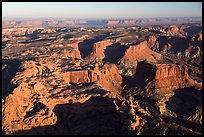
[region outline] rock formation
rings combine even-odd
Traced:
[[[66,50],[65,49],[63,54],[62,57],[70,57],[74,58],[81,59],[80,51],[79,51],[78,47],[78,43],[76,42],[77,43],[66,44],[66,46],[74,48],[68,51]]]
[[[56,123],[57,119],[53,111],[55,105],[59,103],[64,103],[71,99],[78,102],[83,102],[87,100],[94,94],[89,92],[78,95],[76,94],[88,89],[90,90],[97,87],[98,89],[98,93],[102,89],[104,89],[103,94],[110,94],[111,96],[115,96],[119,93],[121,89],[122,77],[119,75],[117,67],[113,64],[105,64],[101,66],[93,66],[92,65],[93,69],[86,69],[79,71],[77,69],[77,63],[74,70],[69,65],[77,60],[62,59],[61,61],[53,56],[36,61],[26,61],[22,63],[18,70],[18,71],[12,80],[12,84],[16,87],[12,92],[12,94],[8,95],[6,98],[2,108],[3,114],[3,132],[6,134],[11,134],[16,131],[21,130],[28,130],[42,126],[52,125]],[[66,63],[70,68],[65,72],[63,71],[67,67],[63,65],[63,60],[71,61]],[[98,96],[97,91],[94,95]],[[66,67],[61,69],[61,66]],[[75,93],[72,96],[71,92]],[[76,101],[76,96],[78,98]]]
[[[169,34],[170,33],[172,35],[178,35],[180,33],[179,28],[175,25],[174,25],[170,26]]]
[[[141,88],[144,88],[145,95],[148,96],[162,96],[166,94],[174,92],[173,91],[173,90],[186,88],[187,87],[194,87],[200,90],[202,87],[202,85],[198,83],[189,77],[188,73],[188,69],[187,66],[172,64],[153,64],[146,62],[139,62],[137,66],[136,72],[135,74],[129,82],[131,86],[136,85]]]
[[[199,34],[198,40],[201,41],[202,41],[202,30]]]
[[[102,61],[105,57],[105,53],[104,53],[107,46],[109,46],[114,43],[109,39],[108,40],[100,41],[96,43],[94,43],[92,52],[88,58],[90,61]]]
[[[61,75],[63,76],[67,84],[68,83],[75,83],[79,84],[84,83],[90,83],[94,82],[100,85],[103,89],[108,91],[112,91],[116,93],[117,93],[121,90],[121,86],[122,80],[121,76],[119,75],[117,67],[113,64],[112,65],[104,64],[104,65],[100,67],[98,66],[96,67],[92,70],[83,70],[69,71]]]
[[[177,26],[141,26],[129,27],[125,25],[143,24],[154,23],[159,24],[162,20],[167,23],[171,19],[168,18],[164,19],[120,20],[117,19],[110,21],[68,20],[56,21],[58,20],[38,21],[12,21],[7,23],[16,27],[3,29],[2,40],[2,135],[59,135],[63,134],[68,135],[169,135],[175,135],[179,134],[190,135],[202,135],[202,35],[201,26],[197,24]],[[108,22],[110,27],[87,27],[73,28],[69,27],[63,28],[65,24],[74,25],[107,25]],[[21,25],[32,25],[32,23],[41,26],[46,26],[46,28],[40,27],[21,27]],[[183,18],[171,20],[175,23],[182,22]],[[57,27],[48,28],[47,26],[59,26]]]
[[[111,20],[109,21],[108,21],[107,25],[109,26],[113,26],[118,24],[119,22],[120,21]]]
[[[148,41],[148,47],[152,48],[152,46],[153,48],[156,43],[156,39],[157,41],[156,36],[149,36]]]
[[[155,18],[127,19],[112,19],[106,20],[108,19],[100,20],[102,19],[97,20],[93,19],[85,19],[87,20],[81,19],[74,20],[64,19],[44,19],[38,20],[40,19],[34,20],[27,19],[15,21],[15,19],[5,19],[3,18],[2,22],[3,26],[36,26],[55,27],[66,27],[67,25],[74,26],[78,26],[78,27],[83,25],[84,26],[109,26],[113,25],[116,26],[137,25],[141,26],[148,25],[159,25],[174,24],[193,23],[202,23],[202,17],[195,17],[191,18],[162,18],[164,19],[159,18]]]
[[[170,90],[181,89],[181,88],[194,86],[196,83],[195,81],[188,77],[188,70],[187,66],[176,65],[162,64],[156,64],[155,67],[156,67],[155,80],[147,85],[147,88],[154,87],[154,88],[159,91],[156,93],[161,94],[167,92]]]
[[[131,45],[127,50],[125,53],[125,54],[120,61],[120,64],[128,67],[134,67],[138,65],[136,64],[140,61],[146,60],[150,62],[156,62],[160,60],[161,59],[161,55],[153,51],[148,47],[147,42],[148,41],[144,41],[139,44],[137,45]]]

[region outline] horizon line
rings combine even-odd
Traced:
[[[2,16],[2,20],[6,18],[15,19],[78,19],[76,20],[83,19],[104,19],[102,20],[111,19],[148,19],[163,18],[202,18],[202,16],[191,16],[187,17],[183,16],[179,17],[134,17],[130,18],[120,17],[16,17],[6,16]]]

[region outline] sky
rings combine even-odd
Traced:
[[[50,17],[57,18],[143,18],[166,17],[202,17],[202,2],[2,2],[2,17],[12,17],[35,18]]]

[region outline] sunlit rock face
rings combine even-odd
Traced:
[[[49,21],[18,22],[14,21],[8,22],[12,27],[3,28],[2,41],[2,133],[5,135],[75,135],[175,135],[179,134],[188,135],[202,135],[202,35],[201,26],[197,24],[165,25],[148,26],[148,20],[157,24],[162,20],[154,19],[150,19],[140,21],[130,20],[114,20],[98,21],[90,21],[84,20],[76,21],[70,20],[57,21],[53,20]],[[104,27],[84,27],[87,25],[96,25],[99,23]],[[38,27],[20,27],[26,24],[30,26],[35,23]],[[147,26],[136,26],[139,24],[146,24]],[[176,19],[177,23],[182,21],[182,19]],[[76,27],[77,23],[83,26]],[[165,22],[170,24],[166,18]],[[128,24],[134,25],[129,27]]]
[[[133,45],[129,47],[125,53],[125,54],[120,61],[120,64],[125,65],[123,66],[132,67],[137,66],[137,63],[140,61],[146,60],[150,62],[156,62],[160,60],[161,59],[161,55],[155,52],[148,47],[147,42],[148,41],[144,41],[142,42],[137,45]]]

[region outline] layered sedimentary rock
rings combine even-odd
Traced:
[[[152,101],[148,106],[149,109],[151,105],[157,107],[150,113],[155,113],[155,115],[160,114],[164,119],[177,121],[179,125],[185,126],[194,131],[199,131],[192,134],[196,134],[201,131],[200,128],[202,125],[201,119],[202,121],[201,113],[202,109],[200,108],[201,104],[202,84],[197,82],[189,77],[188,70],[187,66],[182,65],[170,64],[153,64],[146,62],[139,62],[137,66],[136,73],[131,77],[125,80],[127,85],[127,89],[123,90],[124,95],[130,94],[134,96],[138,99],[141,97],[145,96],[148,101],[152,99],[155,101],[155,105]],[[143,132],[143,134],[152,134],[148,130]],[[185,132],[189,132],[190,130],[187,131],[185,128],[182,128],[186,130]],[[162,122],[157,122],[158,124],[162,124]],[[152,125],[154,128],[158,126]],[[170,126],[166,129],[171,129]],[[185,123],[185,125],[181,124]],[[180,129],[177,131],[181,131]],[[157,111],[158,108],[158,113]],[[167,134],[169,133],[164,133]]]
[[[37,30],[27,29],[20,29],[13,33],[6,30],[2,36],[2,45],[6,44],[2,50],[3,55],[2,74],[2,131],[4,135],[15,134],[75,134],[79,135],[83,134],[95,134],[154,135],[166,135],[185,134],[202,135],[202,80],[198,83],[190,78],[192,74],[197,75],[201,78],[202,72],[202,32],[198,34],[198,28],[184,29],[180,38],[179,25],[173,31],[176,32],[169,37],[167,33],[169,26],[152,26],[150,27],[130,27],[86,28],[38,28]],[[43,22],[45,26],[54,24],[63,25],[63,21],[52,21]],[[135,22],[127,19],[126,21],[119,21],[117,25],[127,25]],[[76,21],[67,21],[66,24],[75,25]],[[96,21],[88,22],[86,22],[96,26]],[[100,25],[106,24],[109,21],[101,21]],[[132,45],[139,41],[142,41],[139,45]],[[80,41],[79,48],[83,47],[79,53],[78,45]],[[158,22],[156,19],[152,19],[153,22]],[[148,35],[152,35],[144,41]],[[103,39],[112,39],[113,41],[105,40]],[[82,21],[81,25],[87,23]],[[123,66],[122,61],[127,64]],[[194,35],[188,37],[187,34]],[[159,39],[164,35],[164,39]],[[150,48],[157,51],[155,53]],[[91,54],[90,58],[85,58]],[[162,51],[161,54],[156,53]],[[106,62],[116,63],[110,64]],[[175,33],[178,31],[179,35]]]
[[[156,45],[156,39],[157,41],[156,36],[149,36],[148,41],[148,45],[150,48],[154,47],[155,43]]]
[[[116,20],[111,20],[107,22],[108,27],[109,26],[113,26],[118,24],[120,22]]]
[[[195,81],[191,79],[188,75],[188,70],[187,66],[172,64],[152,64],[143,62],[139,62],[137,67],[136,74],[143,78],[146,82],[146,84],[145,89],[154,94],[155,91],[157,95],[159,95],[166,94],[176,89],[182,89],[182,88],[195,86],[200,89],[201,89],[201,85],[199,84]]]
[[[62,56],[63,57],[70,57],[74,58],[81,59],[80,51],[79,51],[78,47],[78,43],[76,42],[77,43],[66,44],[66,46],[74,48],[68,51],[64,50],[64,52]]]
[[[104,53],[107,46],[111,46],[109,45],[113,44],[112,40],[108,39],[109,40],[100,41],[96,43],[94,43],[92,52],[88,58],[90,61],[100,61],[104,59],[105,57],[105,53]]]
[[[27,61],[22,63],[17,72],[12,80],[14,87],[13,91],[9,91],[11,94],[8,95],[3,102],[2,110],[3,112],[2,118],[3,130],[4,134],[12,134],[17,131],[22,130],[31,130],[32,128],[36,128],[40,126],[51,126],[55,124],[58,119],[53,111],[55,105],[60,103],[62,104],[67,103],[69,99],[71,99],[77,102],[83,102],[87,100],[92,96],[96,96],[110,94],[116,96],[121,89],[122,78],[119,74],[116,65],[106,64],[102,66],[93,66],[92,64],[93,69],[84,68],[83,70],[77,72],[77,60],[67,59],[56,59],[54,55],[37,61]],[[84,86],[71,85],[74,84],[84,84]],[[75,61],[75,70],[73,70],[73,65]],[[80,59],[78,65],[83,63]],[[63,64],[62,60],[66,60],[65,64]],[[65,73],[63,69],[67,69]],[[95,88],[98,90],[91,90]]]
[[[14,29],[16,28],[12,29],[3,29],[2,34],[8,36],[8,37],[12,37],[13,35],[13,37],[18,36],[22,36],[28,34],[32,34],[39,29],[43,29],[39,27],[25,28],[21,27],[23,28]]]
[[[188,52],[189,54],[192,50],[191,49],[197,48],[201,48],[202,46],[202,45],[199,41],[197,37],[197,39],[192,37],[191,40],[189,38],[177,37],[173,37],[162,36],[158,37],[155,44],[151,46],[152,49],[157,51],[160,52],[166,52],[175,54],[179,54],[178,53],[185,56],[186,58]],[[191,54],[188,55],[188,56],[192,57],[196,54],[193,53]],[[185,52],[186,52],[187,52],[186,54]],[[150,39],[149,40],[150,42]]]
[[[96,67],[92,70],[84,70],[70,71],[65,73],[62,77],[64,77],[65,81],[68,83],[79,83],[77,84],[86,83],[90,83],[95,82],[100,85],[103,89],[108,91],[112,91],[116,93],[120,91],[121,89],[122,77],[119,75],[117,67],[113,64],[112,65],[106,64],[105,64],[101,67]]]
[[[6,102],[2,107],[3,115],[2,126],[3,130],[6,134],[10,134],[14,132],[13,131],[25,129],[30,129],[34,127],[49,125],[53,125],[56,121],[56,117],[51,110],[52,108],[50,107],[52,103],[50,102],[48,105],[47,101],[48,100],[44,98],[39,99],[40,94],[34,90],[31,86],[26,83],[21,83],[18,87],[13,90],[13,94],[11,94],[6,98],[5,102]]]
[[[145,60],[152,62],[156,62],[160,60],[161,59],[161,55],[153,51],[148,47],[147,42],[148,41],[145,41],[141,42],[141,43],[137,45],[133,45],[129,47],[125,53],[125,54],[121,60],[120,59],[120,64],[128,67],[135,67],[137,64],[137,62]]]
[[[107,24],[105,25],[110,26],[124,25],[135,25],[137,21],[135,20],[108,20]]]
[[[174,24],[193,23],[202,23],[202,18],[200,17],[196,17],[198,18],[192,17],[194,18],[175,18],[163,18],[165,19],[157,18],[147,18],[134,20],[132,19],[114,19],[106,20],[108,19],[100,20],[102,19],[96,20],[89,19],[87,20],[64,20],[49,19],[33,20],[21,20],[15,21],[15,19],[6,19],[2,21],[3,26],[41,26],[52,27],[50,26],[66,27],[67,25],[78,26],[91,26],[89,25],[96,26],[114,25],[116,26],[118,25],[122,26],[129,25],[142,25],[140,26],[147,25],[155,25]]]

